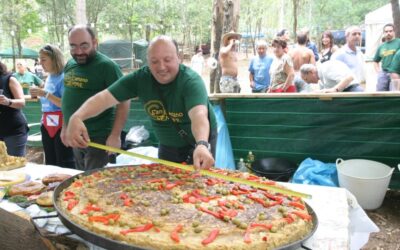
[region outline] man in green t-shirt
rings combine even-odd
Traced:
[[[177,162],[187,161],[190,165],[192,163],[197,168],[207,168],[214,165],[215,148],[217,136],[216,118],[207,94],[204,83],[200,76],[188,67],[180,63],[176,44],[169,36],[159,36],[151,41],[148,48],[148,59],[149,65],[144,67],[121,78],[105,90],[86,101],[71,117],[67,130],[67,139],[73,146],[86,147],[89,140],[90,131],[87,130],[83,122],[109,107],[122,101],[137,97],[142,103],[146,112],[151,119],[152,125],[160,143],[158,156],[162,159]],[[193,159],[187,159],[189,155]]]
[[[43,87],[43,81],[38,77],[34,74],[28,71],[24,63],[22,62],[18,62],[16,66],[17,66],[17,72],[12,75],[16,78],[23,88],[23,91],[24,95],[29,95],[29,88],[32,86]]]
[[[117,64],[104,55],[96,51],[98,42],[92,29],[85,26],[74,26],[68,33],[70,51],[72,58],[67,63],[64,69],[64,92],[62,100],[62,110],[64,117],[63,128],[61,134],[62,141],[65,145],[73,147],[76,169],[85,170],[104,167],[108,162],[108,153],[102,150],[91,148],[78,148],[78,145],[68,142],[65,137],[66,127],[71,120],[72,114],[81,107],[86,100],[107,88],[123,75]],[[101,112],[96,113],[92,118],[85,121],[85,125],[90,133],[91,141],[119,148],[121,147],[120,135],[128,115],[130,103],[131,101],[127,100],[118,104],[115,109],[112,104]]]
[[[393,58],[396,53],[400,48],[400,39],[395,37],[394,24],[386,24],[383,29],[385,42],[381,45],[379,47],[374,57],[374,65],[375,69],[378,74],[377,84],[376,91],[389,91],[390,81],[390,76],[389,69],[392,62]],[[378,65],[380,61],[381,65]]]

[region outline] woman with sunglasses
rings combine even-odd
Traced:
[[[64,75],[63,70],[65,63],[63,55],[61,51],[58,47],[51,45],[47,45],[39,50],[39,59],[44,71],[48,73],[48,76],[45,82],[44,88],[31,88],[30,90],[32,97],[39,96],[42,106],[42,110],[43,114],[41,122],[41,129],[42,141],[45,154],[45,161],[46,165],[53,165],[71,168],[75,168],[75,167],[72,149],[65,146],[62,142],[60,136],[63,118],[61,111],[61,100],[64,90]]]

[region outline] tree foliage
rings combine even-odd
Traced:
[[[210,42],[212,14],[212,0],[193,1],[188,0],[86,0],[87,18],[89,24],[93,23],[101,38],[111,37],[128,40],[149,39],[160,34],[167,34],[173,36],[181,43],[192,48],[196,45]],[[241,0],[239,31],[255,34],[259,32],[266,34],[268,39],[272,38],[280,28],[287,28],[294,31],[298,28],[308,27],[314,36],[327,29],[342,29],[350,25],[361,25],[364,21],[365,14],[390,2],[386,0],[334,0],[330,1],[322,0]],[[75,1],[67,0],[0,0],[2,37],[10,38],[10,32],[14,30],[16,42],[20,45],[24,39],[32,34],[40,35],[47,42],[63,45],[67,38],[66,29],[75,23]],[[6,39],[0,43],[0,47],[11,45],[11,39]],[[295,11],[293,2],[295,4],[297,13],[294,17]],[[47,26],[47,32],[43,28]]]

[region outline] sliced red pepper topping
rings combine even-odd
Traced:
[[[292,215],[290,214],[286,214],[288,215],[284,218],[287,223],[290,224],[295,221]]]
[[[203,212],[207,213],[219,219],[221,219],[221,215],[217,212],[212,211],[207,209],[203,207],[199,207],[198,209]]]
[[[154,225],[151,223],[149,223],[142,226],[139,226],[135,228],[132,228],[125,230],[120,231],[121,234],[125,235],[132,232],[144,232],[148,231],[152,228],[153,228]]]
[[[79,213],[82,214],[87,214],[91,211],[101,211],[101,208],[97,206],[90,203],[88,203],[84,209]]]
[[[92,174],[93,176],[97,178],[101,178],[102,176],[103,175],[99,172],[96,172]]]
[[[132,199],[128,198],[126,199],[124,199],[123,205],[126,206],[130,207],[130,205],[131,207],[133,203]]]
[[[153,183],[166,182],[167,181],[166,178],[158,178],[156,179],[152,179],[145,182],[149,183]]]
[[[244,242],[248,244],[250,244],[252,241],[250,236],[251,234],[251,229],[249,226],[246,230],[244,237]]]
[[[124,200],[130,197],[125,193],[121,193],[119,197],[121,198],[119,199],[124,199]]]
[[[134,181],[130,179],[123,179],[125,180],[120,180],[119,183],[126,184],[130,184]]]
[[[83,185],[84,184],[80,181],[76,181],[73,183],[73,187],[82,187]]]
[[[74,199],[70,199],[68,202],[67,208],[68,210],[72,210],[79,202],[79,201]]]
[[[75,193],[71,191],[66,191],[65,194],[65,196],[68,196],[75,197]]]
[[[170,237],[172,240],[178,243],[180,242],[179,234],[182,230],[183,229],[183,225],[179,224],[178,224],[176,228],[171,232]]]
[[[166,190],[170,190],[177,186],[181,185],[182,184],[175,182],[177,183],[167,183],[165,187]]]
[[[110,215],[102,216],[92,216],[87,219],[91,222],[100,222],[106,225],[110,224],[109,223],[109,220],[112,219],[116,221],[119,219],[120,215],[121,214],[108,214]]]
[[[213,242],[217,237],[219,233],[219,229],[213,229],[208,236],[208,237],[201,242],[203,245],[207,245]]]
[[[304,220],[309,221],[312,219],[312,216],[303,212],[299,211],[293,211],[292,213],[296,215]]]
[[[289,201],[289,205],[295,207],[300,208],[298,209],[304,210],[305,209],[305,205],[302,204],[298,202],[291,201],[290,203]]]
[[[260,227],[268,231],[271,230],[272,226],[272,224],[267,224],[257,223],[253,223],[249,226],[252,228]]]

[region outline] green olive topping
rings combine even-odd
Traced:
[[[196,227],[195,229],[194,227],[194,232],[197,233],[201,233],[202,231],[202,229],[198,227]]]
[[[236,218],[232,220],[232,223],[236,225],[237,226],[239,226],[241,223],[242,222],[238,219]]]
[[[248,225],[245,223],[243,222],[242,221],[238,227],[242,229],[247,229]]]
[[[196,227],[195,228],[199,226],[200,224],[200,222],[198,221],[193,221],[192,226],[192,227]]]

